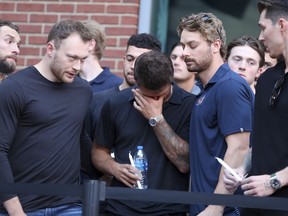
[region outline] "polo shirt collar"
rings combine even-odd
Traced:
[[[91,85],[92,83],[96,84],[100,84],[104,82],[111,74],[109,69],[108,67],[104,67],[102,72],[94,79],[90,81]]]
[[[227,63],[225,63],[221,65],[218,69],[214,75],[208,82],[205,88],[207,88],[209,86],[214,84],[222,78],[226,73],[226,72],[230,70],[230,69]]]

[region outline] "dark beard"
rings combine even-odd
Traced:
[[[7,59],[3,59],[1,60],[0,61],[0,73],[5,74],[9,74],[15,71],[15,66],[16,65],[10,64],[5,60]]]

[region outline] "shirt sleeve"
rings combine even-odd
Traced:
[[[219,121],[219,126],[222,134],[225,136],[236,133],[247,131],[252,132],[253,101],[254,102],[253,94],[250,90],[248,85],[246,86],[241,82],[230,79],[223,82],[216,95],[217,99],[218,112],[217,114]]]
[[[8,78],[0,84],[0,102],[1,106],[0,113],[0,126],[1,130],[0,137],[0,168],[1,172],[0,179],[0,183],[13,183],[14,181],[13,175],[9,161],[8,156],[9,150],[12,144],[16,131],[19,117],[21,113],[21,109],[23,108],[23,98],[25,98],[22,89],[18,84],[18,83]],[[11,198],[16,195],[1,195],[0,199],[3,201]]]
[[[110,100],[108,100],[110,99],[106,100],[102,108],[98,123],[97,123],[94,135],[95,142],[99,145],[103,147],[108,149],[112,149],[113,148],[113,144],[116,136],[115,127],[113,120],[113,114],[112,112]]]

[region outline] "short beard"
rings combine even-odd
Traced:
[[[187,67],[187,70],[190,72],[197,72],[198,74],[202,72],[203,71],[207,70],[211,65],[212,59],[213,57],[210,51],[210,48],[208,52],[206,52],[206,55],[203,55],[203,58],[197,62],[195,60],[194,63],[195,61],[195,66],[192,68]]]
[[[9,74],[15,71],[16,67],[16,65],[14,64],[9,64],[6,59],[2,59],[1,61],[0,59],[0,73],[5,74]]]
[[[125,75],[124,78],[126,82],[129,86],[134,86],[136,83],[135,79],[134,82],[130,81]]]

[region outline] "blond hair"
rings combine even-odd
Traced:
[[[83,23],[86,28],[88,28],[96,43],[93,54],[100,60],[102,58],[104,49],[105,49],[105,43],[106,35],[103,27],[97,22],[93,20],[88,20],[90,21],[84,21]]]
[[[196,31],[198,31],[207,42],[211,44],[217,40],[218,38],[221,42],[220,54],[224,60],[226,56],[226,35],[222,22],[216,16],[211,13],[206,13],[200,12],[202,13],[194,14],[181,18],[177,28],[178,35],[181,36],[182,31],[185,29],[191,32]]]

